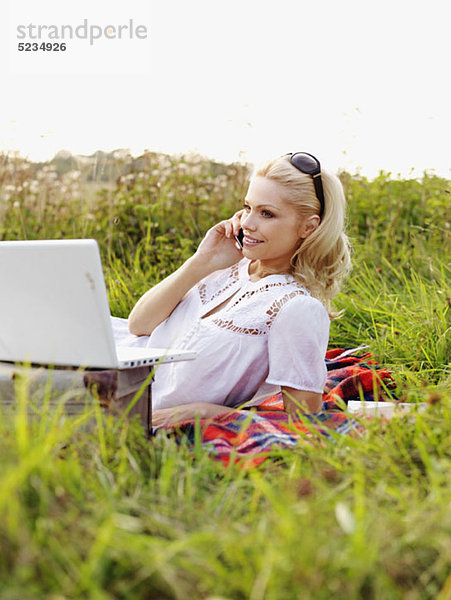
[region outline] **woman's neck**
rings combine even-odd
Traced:
[[[270,266],[265,263],[259,260],[254,260],[250,262],[248,269],[248,273],[250,277],[250,281],[255,282],[267,276],[277,274],[289,274],[290,271],[289,268],[284,268],[280,266],[272,265]]]

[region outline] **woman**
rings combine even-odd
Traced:
[[[294,153],[272,160],[258,168],[251,181],[242,209],[230,219],[220,222],[208,231],[196,252],[175,272],[143,295],[131,312],[128,322],[130,334],[122,343],[193,350],[197,352],[196,360],[159,365],[152,388],[154,426],[183,421],[198,414],[202,419],[235,409],[245,403],[257,404],[260,398],[282,391],[285,409],[290,412],[302,409],[313,413],[321,410],[326,371],[324,359],[328,341],[330,318],[330,301],[338,291],[340,283],[350,266],[348,242],[344,233],[345,199],[341,184],[337,177],[321,170],[317,159],[308,153]],[[241,228],[243,233],[242,248],[234,241]],[[116,319],[117,338],[120,338],[121,323]]]

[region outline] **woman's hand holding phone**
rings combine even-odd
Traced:
[[[201,260],[207,263],[212,271],[218,270],[229,267],[239,261],[242,257],[241,249],[242,245],[238,248],[238,241],[240,229],[241,216],[243,212],[242,210],[234,214],[232,218],[220,222],[210,229],[205,236],[198,248],[193,258],[197,260]]]
[[[142,296],[133,309],[129,318],[129,326],[130,332],[136,335],[150,335],[155,328],[168,317],[190,289],[202,279],[217,270],[226,268],[238,262],[242,257],[241,251],[237,249],[235,237],[240,230],[241,210],[230,219],[222,221],[208,231],[195,253],[176,271],[157,284]]]

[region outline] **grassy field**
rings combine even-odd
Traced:
[[[193,450],[162,435],[148,442],[138,421],[125,421],[96,411],[96,426],[86,432],[83,420],[66,420],[45,410],[39,423],[27,417],[28,390],[24,382],[17,382],[17,410],[0,418],[0,598],[9,600],[120,599],[300,600],[319,599],[451,599],[450,423],[449,380],[449,228],[450,182],[427,173],[421,180],[397,180],[383,173],[373,181],[341,172],[349,206],[349,234],[352,240],[354,270],[334,306],[345,311],[344,317],[332,323],[330,347],[368,344],[376,360],[392,369],[401,400],[429,403],[426,412],[385,422],[372,420],[362,438],[313,439],[300,444],[296,450],[278,451],[260,467],[249,471],[233,465],[224,468],[198,446]],[[241,206],[250,173],[245,166],[212,164],[197,157],[169,157],[150,153],[136,160],[122,152],[107,169],[116,175],[105,183],[97,165],[32,165],[15,156],[0,156],[0,239],[95,237],[100,243],[112,313],[124,317],[142,292],[175,269],[193,252],[206,229]]]

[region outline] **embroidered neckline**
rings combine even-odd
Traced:
[[[212,322],[219,327],[229,330],[236,333],[240,333],[246,335],[257,335],[255,336],[267,335],[275,319],[283,306],[293,298],[299,295],[305,295],[301,289],[296,289],[275,300],[274,300],[268,309],[265,314],[268,316],[263,328],[257,328],[241,327],[234,324],[233,320],[222,319],[218,317],[212,320]],[[226,307],[226,312],[241,301],[245,296],[249,297],[261,290],[253,290],[248,292],[238,299],[236,303],[230,307]],[[268,287],[272,286],[268,283]],[[279,283],[278,285],[284,285]]]
[[[201,303],[204,304],[211,302],[220,295],[235,284],[239,279],[239,263],[235,263],[230,269],[230,274],[225,286],[224,286],[219,290],[214,293],[210,298],[207,298],[207,284],[204,282],[198,285],[198,289],[200,297]]]
[[[207,305],[211,303],[216,299],[232,288],[242,279],[242,287],[236,291],[238,297],[218,312],[228,312],[233,309],[243,301],[256,293],[263,293],[277,287],[290,286],[296,285],[297,293],[310,296],[309,292],[299,284],[291,274],[270,274],[256,281],[251,281],[249,273],[249,267],[251,260],[245,257],[240,261],[229,268],[228,275],[220,289],[215,291],[211,296],[208,296],[208,280],[200,283],[197,287],[202,305]],[[218,321],[222,320],[218,318]]]
[[[247,291],[242,294],[231,304],[226,306],[224,310],[228,311],[233,308],[239,304],[244,300],[252,296],[257,293],[263,293],[268,291],[276,287],[280,287],[290,285],[290,283],[285,281],[286,282],[281,282],[265,283],[260,287],[253,289]]]

